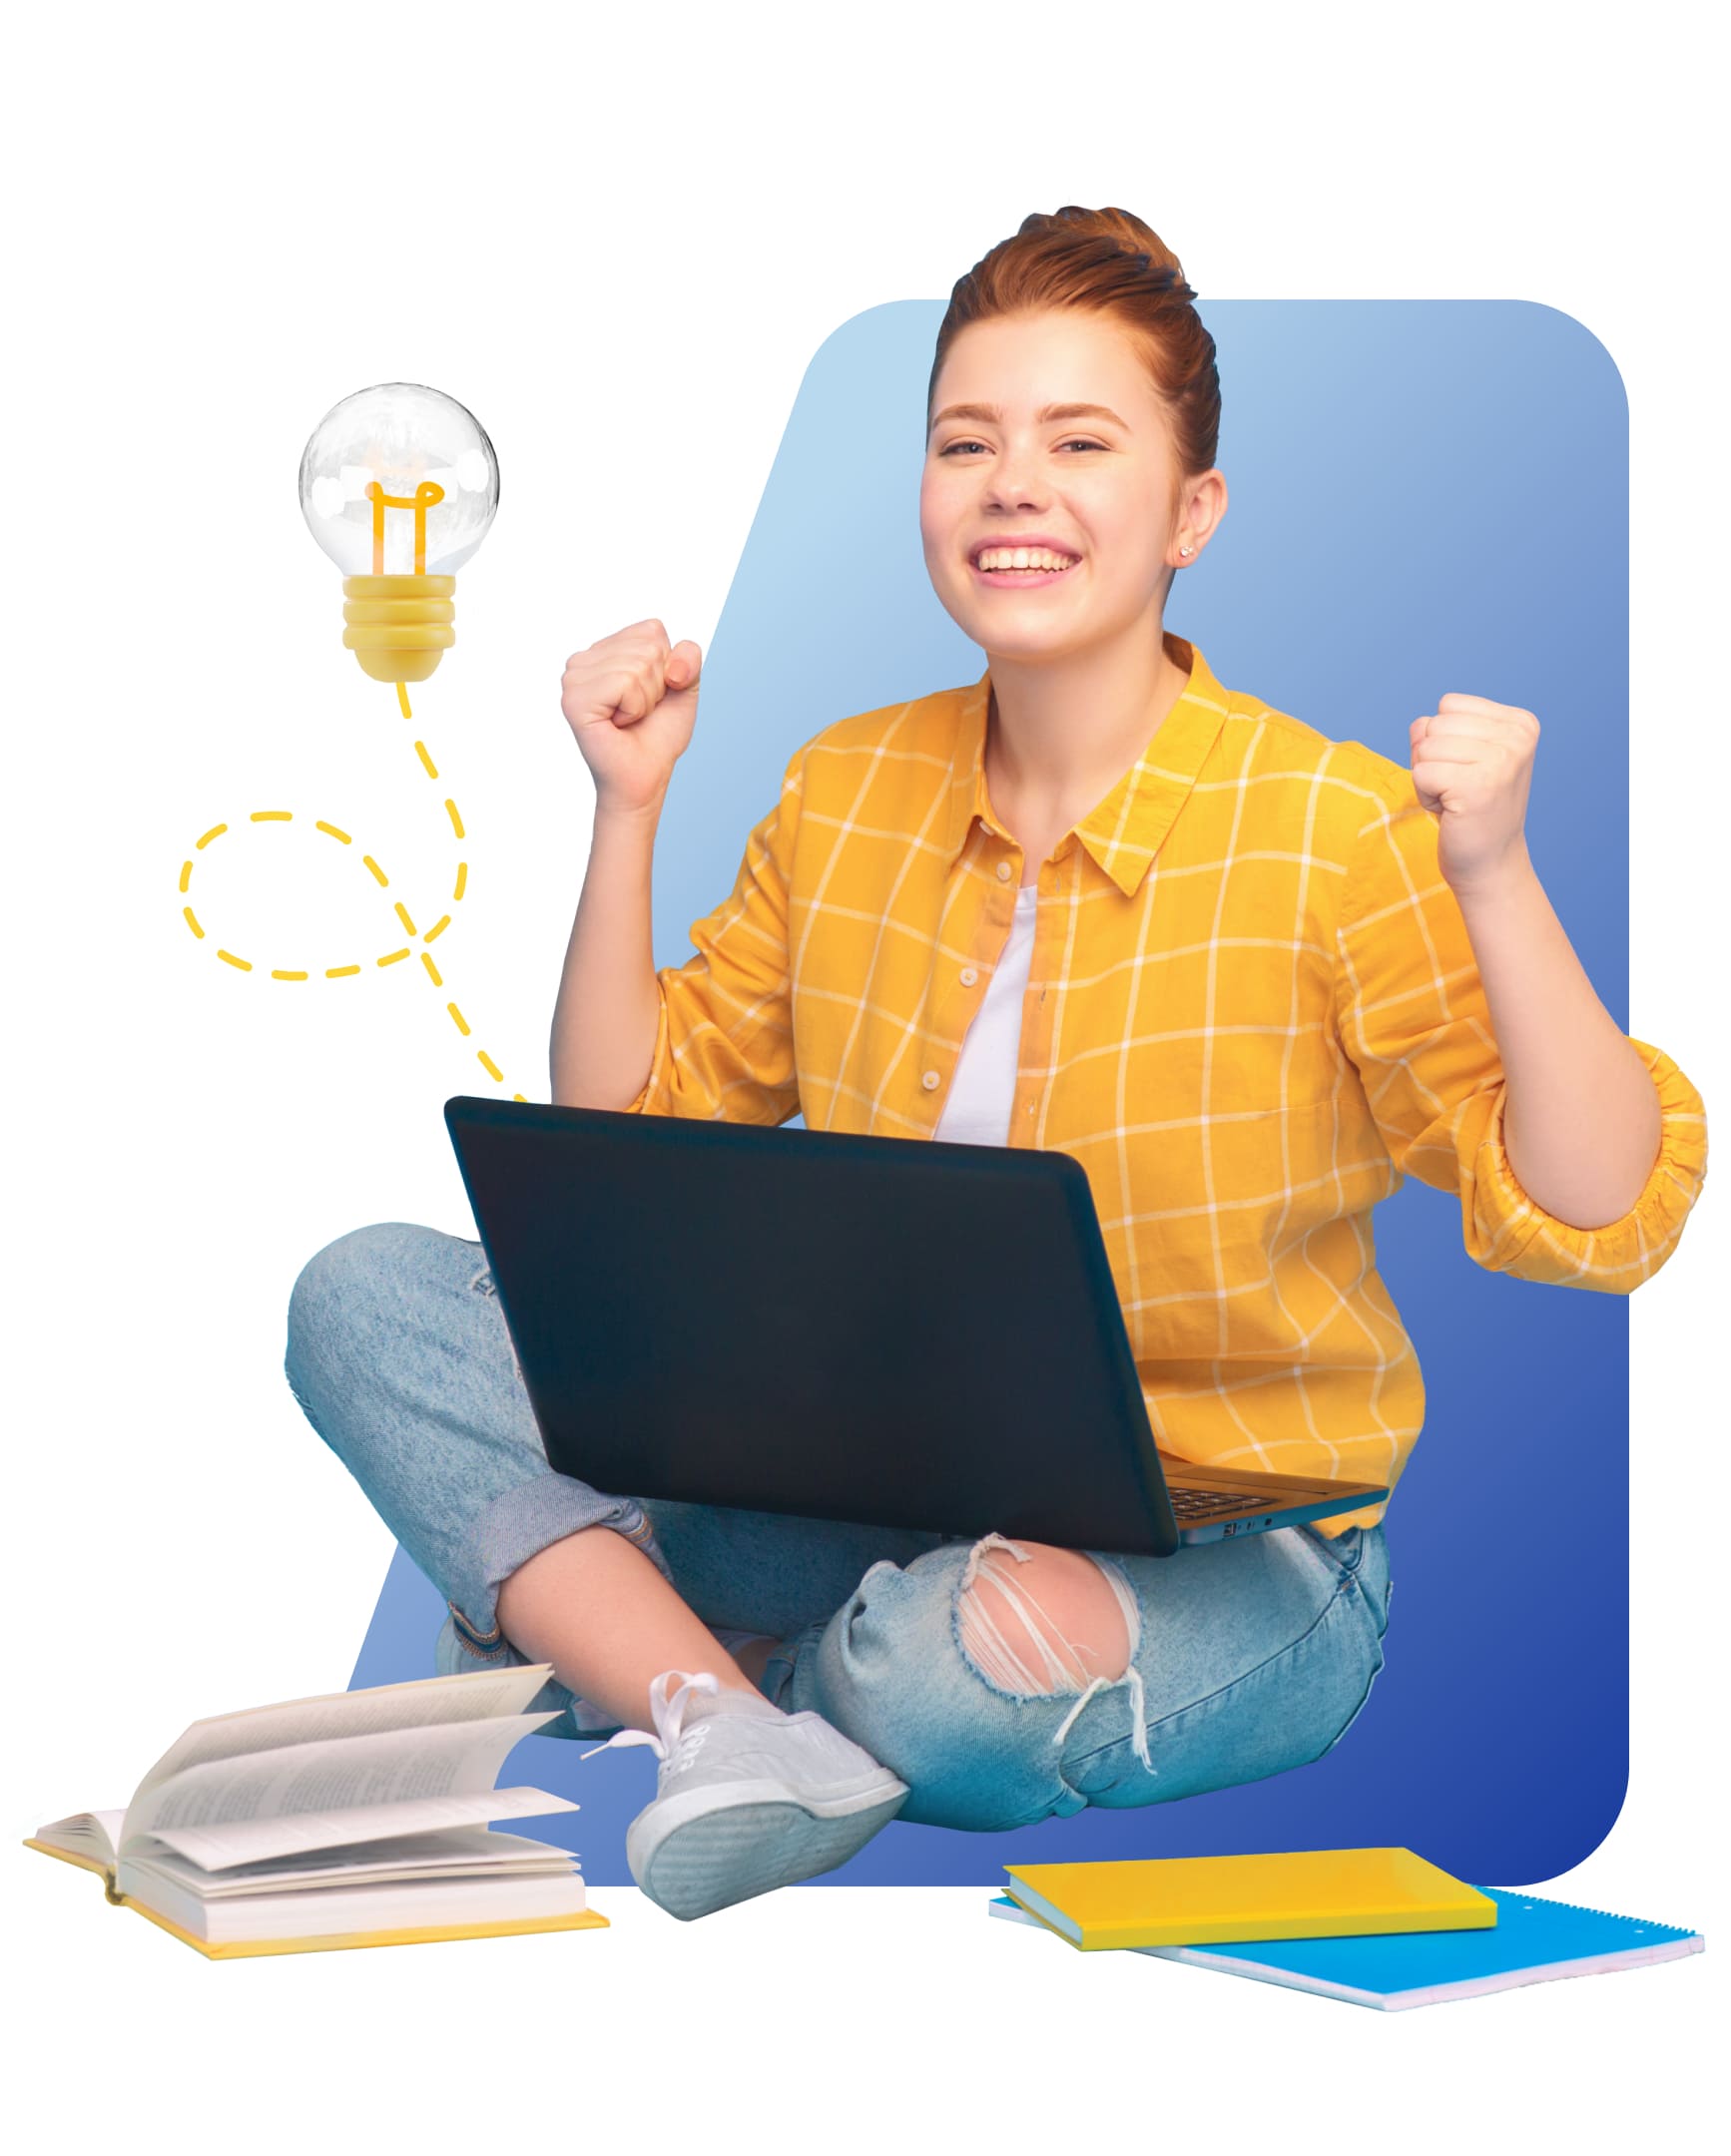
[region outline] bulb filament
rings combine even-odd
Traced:
[[[414,574],[425,574],[425,529],[427,509],[444,498],[444,489],[434,481],[419,482],[413,497],[391,497],[386,494],[378,481],[368,482],[365,492],[373,504],[372,527],[372,574],[384,575],[384,517],[386,508],[411,509],[414,515]]]

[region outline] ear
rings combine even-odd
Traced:
[[[1229,503],[1227,483],[1223,472],[1215,467],[1204,473],[1185,480],[1181,489],[1175,543],[1187,544],[1194,549],[1189,561],[1194,564],[1214,531],[1225,516]]]

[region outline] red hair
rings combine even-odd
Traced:
[[[1074,308],[1110,316],[1135,347],[1166,410],[1181,476],[1195,476],[1215,466],[1218,446],[1220,395],[1215,343],[1194,309],[1195,295],[1177,259],[1146,223],[1120,208],[1089,210],[1074,205],[1025,218],[1014,236],[996,245],[955,283],[937,338],[927,397],[928,435],[938,376],[950,343],[971,322],[1056,308]]]

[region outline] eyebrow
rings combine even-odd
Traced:
[[[1103,418],[1129,431],[1127,423],[1108,407],[1092,403],[1049,403],[1036,412],[1036,423],[1090,417]],[[982,403],[958,403],[946,407],[933,417],[932,428],[948,419],[969,419],[991,423],[1001,423],[1004,414],[999,406]]]

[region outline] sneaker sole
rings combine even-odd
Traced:
[[[677,1797],[655,1807],[655,1844],[646,1853],[627,1836],[627,1861],[642,1890],[672,1915],[685,1921],[827,1872],[845,1863],[898,1813],[909,1791],[893,1781],[887,1798],[878,1789],[830,1802],[799,1803],[781,1785],[763,1785],[764,1796],[754,1799],[747,1784],[721,1803],[696,1792],[684,1817],[665,1818],[666,1811],[685,1802]]]

